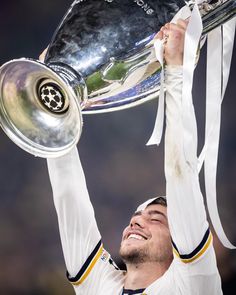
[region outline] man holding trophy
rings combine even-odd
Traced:
[[[79,0],[74,2],[58,27],[46,52],[40,57],[41,61],[23,58],[5,63],[0,69],[0,124],[4,131],[17,145],[35,156],[47,158],[48,168],[58,220],[62,245],[67,271],[67,277],[74,287],[76,294],[135,295],[222,295],[220,277],[217,268],[212,240],[199,183],[199,168],[197,154],[197,132],[195,114],[191,99],[192,80],[198,46],[208,33],[213,32],[210,37],[213,47],[219,43],[215,56],[217,61],[217,94],[211,89],[207,98],[206,127],[206,147],[200,160],[205,161],[206,195],[212,193],[209,211],[216,229],[225,245],[233,248],[224,237],[214,203],[214,189],[220,121],[220,107],[227,82],[228,67],[221,68],[221,64],[230,64],[234,24],[223,28],[226,32],[222,38],[220,25],[235,17],[236,1],[186,1],[179,0],[167,1],[162,0],[136,1]],[[123,232],[120,249],[120,255],[126,265],[127,271],[119,270],[103,245],[90,200],[82,167],[76,147],[82,131],[82,115],[114,111],[137,105],[156,97],[160,91],[157,121],[150,142],[158,144],[162,130],[165,104],[166,108],[165,161],[166,197],[152,197],[137,208]],[[227,62],[222,63],[218,56],[227,56]],[[228,46],[227,54],[218,51]],[[229,42],[218,43],[221,38]],[[165,100],[163,88],[163,83],[166,89]],[[169,23],[174,15],[176,20]]]
[[[120,249],[120,254],[127,268],[125,272],[118,269],[107,251],[104,249],[94,215],[94,211],[90,201],[82,168],[76,148],[61,157],[47,160],[50,178],[58,220],[68,278],[74,287],[76,294],[89,294],[123,295],[139,294],[154,295],[158,294],[169,295],[185,294],[212,295],[222,294],[221,287],[221,282],[217,268],[215,255],[212,243],[212,237],[207,220],[203,201],[198,180],[197,161],[187,162],[184,153],[184,142],[182,102],[182,69],[185,33],[187,26],[187,22],[180,19],[174,24],[169,23],[162,27],[156,38],[162,41],[164,45],[166,99],[165,171],[167,186],[166,197],[156,197],[147,201],[138,207],[131,219],[129,225],[124,229]],[[192,132],[192,145],[196,144],[196,133]]]

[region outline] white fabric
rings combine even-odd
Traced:
[[[216,182],[218,155],[221,119],[221,107],[229,75],[229,71],[231,62],[233,43],[235,31],[235,18],[229,22],[211,32],[208,36],[207,74],[207,91],[206,114],[205,146],[200,156],[200,162],[202,162],[205,157],[205,163],[204,167],[205,171],[205,180],[206,194],[209,213],[213,225],[217,235],[224,246],[231,249],[235,249],[235,246],[230,243],[223,229],[220,219],[217,204]],[[223,31],[223,37],[222,34],[222,29]]]
[[[142,211],[145,210],[147,206],[155,200],[158,198],[156,197],[154,198],[152,198],[139,205],[136,210],[136,212]]]
[[[67,269],[71,276],[75,276],[87,258],[101,238],[100,234],[97,227],[93,208],[90,201],[83,170],[80,161],[76,147],[70,152],[63,157],[52,159],[47,159],[49,174],[52,186],[55,206],[58,217],[59,227],[63,251]]]
[[[158,39],[154,41],[154,45],[156,57],[158,61],[159,61],[162,68],[161,74],[160,85],[160,90],[159,95],[157,112],[154,129],[152,134],[149,140],[146,145],[148,146],[151,145],[155,144],[159,145],[161,140],[163,131],[164,115],[164,67],[163,52],[164,48],[163,45],[163,41],[162,41]]]
[[[152,145],[159,145],[161,141],[163,132],[164,120],[164,61],[163,57],[164,49],[164,44],[165,40],[161,40],[157,39],[155,40],[154,41],[154,47],[157,61],[158,60],[159,61],[162,68],[161,74],[160,85],[160,90],[158,100],[158,104],[157,113],[153,130],[152,134],[150,138],[146,144],[147,146]],[[179,18],[186,19],[191,16],[191,12],[188,6],[183,6],[174,17],[171,22],[172,23],[176,23],[176,22]]]
[[[232,249],[236,248],[229,241],[224,232],[220,219],[217,206],[216,195],[216,177],[218,157],[219,138],[221,117],[221,103],[223,99],[228,80],[232,54],[235,29],[235,18],[227,23],[223,25],[223,42],[220,34],[221,27],[216,28],[213,32],[209,33],[208,39],[207,76],[207,92],[206,99],[207,103],[206,114],[206,130],[205,143],[201,154],[198,159],[194,158],[197,152],[197,128],[192,99],[192,94],[193,76],[198,48],[200,42],[202,31],[202,20],[200,14],[198,4],[204,1],[200,0],[195,2],[192,14],[187,6],[183,7],[176,15],[172,21],[173,23],[179,18],[186,19],[190,17],[185,39],[183,71],[183,116],[185,155],[186,162],[198,161],[198,171],[200,171],[203,163],[205,160],[205,176],[206,196],[210,216],[214,228],[223,245]],[[159,100],[160,100],[156,119],[153,131],[147,145],[160,144],[163,129],[164,107],[163,81],[162,83]],[[163,64],[163,43],[160,42],[155,46],[157,59]],[[223,56],[221,50],[223,44]],[[162,70],[162,82],[164,75]],[[187,112],[189,106],[191,111]],[[191,141],[194,138],[196,142]],[[223,67],[221,67],[222,63],[223,58]]]
[[[194,73],[196,58],[199,44],[202,32],[202,22],[198,6],[199,1],[196,1],[189,21],[185,36],[184,52],[183,65],[183,87],[182,91],[183,105],[183,117],[184,139],[184,146],[185,160],[190,164],[194,161],[196,161],[197,149],[197,127],[192,98],[193,73]]]
[[[166,72],[166,100],[167,116],[166,147],[166,165],[168,215],[169,224],[172,237],[181,253],[186,254],[191,253],[201,241],[204,233],[208,227],[202,198],[198,187],[197,168],[193,166],[189,169],[184,160],[183,147],[182,104],[181,94],[182,86],[182,68]],[[101,237],[97,227],[92,206],[90,202],[83,171],[77,151],[75,149],[65,156],[55,159],[48,159],[48,165],[58,219],[63,250],[67,268],[71,276],[75,276],[79,271]],[[220,279],[217,269],[213,247],[211,244],[200,259],[188,264],[183,263],[179,258],[175,257],[170,267],[163,276],[148,287],[143,293],[149,295],[202,295],[207,288],[207,295],[221,295]],[[96,263],[90,274],[81,285],[74,287],[76,294],[93,295],[121,295],[124,283],[124,273],[115,269],[110,263],[109,254],[105,252]]]
[[[197,162],[197,155],[191,152],[191,161],[186,161],[186,141],[184,121],[185,117],[185,112],[192,114],[193,110],[191,103],[186,106],[183,95],[181,96],[182,89],[181,88],[182,83],[181,78],[182,67],[172,68],[171,75],[167,70],[166,75],[166,87],[169,94],[166,97],[166,127],[165,150],[165,171],[167,187],[166,193],[168,206],[168,214],[170,217],[174,215],[175,219],[170,218],[170,225],[172,238],[177,245],[180,253],[189,253],[198,246],[199,242],[208,228],[208,224],[206,220],[206,215],[198,181]],[[188,141],[191,141],[192,150],[196,150],[196,132],[190,128],[195,128],[194,123],[189,127],[189,135]],[[180,228],[184,229],[180,236]],[[178,219],[177,217],[178,210]]]

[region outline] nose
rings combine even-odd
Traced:
[[[145,221],[143,216],[141,215],[137,215],[135,216],[134,216],[131,218],[130,225],[131,228],[136,228],[134,227],[140,228],[144,228],[144,225]]]

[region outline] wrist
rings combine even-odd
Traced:
[[[181,65],[171,65],[167,64],[166,66],[165,64],[165,72],[167,73],[169,72],[182,74],[183,70],[183,66]]]
[[[167,82],[172,81],[178,82],[176,81],[180,80],[182,81],[183,71],[183,66],[181,65],[166,65],[164,69],[165,73],[165,83],[169,83]]]

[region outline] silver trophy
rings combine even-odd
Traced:
[[[76,0],[69,9],[55,33],[49,46],[44,63],[26,58],[9,61],[0,68],[0,120],[1,126],[7,135],[21,148],[34,155],[42,157],[58,157],[68,152],[79,140],[82,129],[82,115],[109,112],[131,107],[157,97],[160,89],[160,76],[161,68],[160,64],[156,59],[152,40],[162,25],[170,21],[173,17],[183,6],[187,5],[191,8],[194,3],[181,0],[102,0],[98,1],[90,0]],[[204,34],[227,21],[235,15],[236,9],[236,0],[221,1],[207,1],[201,4],[200,8],[203,20]]]

